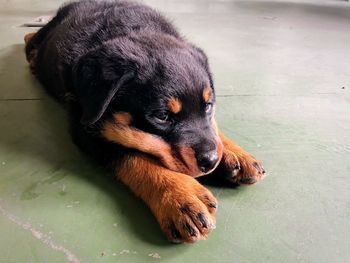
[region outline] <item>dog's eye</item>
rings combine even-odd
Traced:
[[[206,113],[210,113],[212,111],[212,107],[213,107],[212,103],[207,103],[205,109]]]
[[[157,122],[161,123],[165,123],[169,121],[169,113],[165,111],[163,112],[158,112],[153,115]]]

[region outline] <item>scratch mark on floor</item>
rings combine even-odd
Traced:
[[[0,211],[3,216],[23,229],[29,231],[33,237],[37,239],[52,249],[63,253],[69,262],[75,263],[79,263],[80,261],[79,260],[71,251],[59,244],[58,244],[51,240],[51,237],[35,228],[30,224],[28,222],[24,222],[18,218],[18,217],[11,213],[6,210],[0,205]]]
[[[148,256],[156,259],[161,259],[161,256],[157,253],[151,253],[149,254],[148,255]]]

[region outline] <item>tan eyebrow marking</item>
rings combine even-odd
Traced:
[[[210,87],[206,87],[203,91],[203,98],[206,103],[207,103],[212,95],[212,89]]]
[[[182,104],[179,99],[172,97],[170,97],[167,104],[169,109],[172,113],[176,113],[175,114],[180,112],[182,108]]]
[[[118,124],[127,125],[129,125],[131,123],[132,119],[132,117],[130,113],[126,112],[116,112],[118,113],[114,113],[113,116],[115,120]]]

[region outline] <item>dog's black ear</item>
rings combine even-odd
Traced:
[[[73,82],[75,93],[82,109],[82,114],[81,123],[84,125],[88,125],[93,124],[99,120],[120,88],[134,77],[134,68],[129,61],[116,55],[112,57],[101,49],[91,51],[79,59],[73,70]]]

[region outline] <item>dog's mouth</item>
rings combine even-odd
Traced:
[[[203,172],[197,175],[193,176],[195,178],[210,174],[216,169],[219,164],[221,160],[221,157],[210,170]]]
[[[223,144],[219,136],[217,136],[216,135],[215,140],[217,147],[217,157],[218,157],[216,162],[214,166],[208,171],[207,171],[201,175],[200,176],[209,174],[213,172],[217,167],[221,161],[223,154]]]
[[[165,163],[166,167],[174,171],[181,172],[196,178],[205,175],[212,173],[216,169],[220,162],[222,157],[223,151],[223,145],[220,138],[216,136],[215,141],[217,146],[215,151],[213,151],[201,154],[200,157],[196,156],[195,152],[192,147],[186,146],[181,146],[177,145],[171,147],[172,149],[173,162],[174,166]]]

